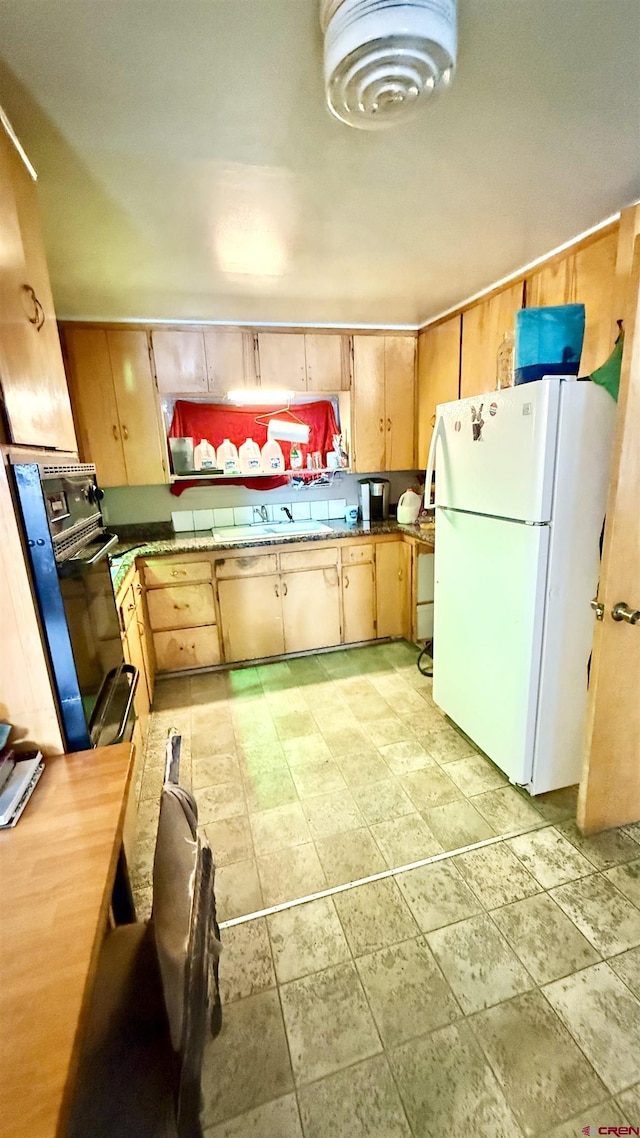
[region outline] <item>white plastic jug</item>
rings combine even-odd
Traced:
[[[412,524],[416,522],[421,509],[422,498],[411,489],[407,489],[401,496],[398,502],[397,511],[397,521],[401,524]]]
[[[216,465],[216,452],[213,446],[206,439],[202,439],[200,443],[194,448],[194,470],[214,468]]]
[[[239,464],[238,450],[234,444],[228,439],[224,439],[217,452],[217,465],[226,474],[238,474],[240,469]]]
[[[239,447],[239,460],[242,473],[247,474],[255,474],[262,473],[262,461],[260,447],[253,439],[247,438],[243,444]]]
[[[284,455],[278,441],[274,439],[269,439],[262,448],[261,456],[263,469],[265,473],[271,472],[275,473],[284,471],[285,467]]]

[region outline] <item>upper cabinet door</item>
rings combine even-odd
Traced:
[[[227,391],[256,385],[256,380],[253,341],[253,333],[239,330],[221,330],[208,328],[204,332],[204,338],[209,392],[224,395]]]
[[[126,485],[127,481],[124,453],[112,374],[107,334],[106,330],[67,325],[63,332],[68,364],[69,377],[82,461],[96,464],[98,481],[103,487]]]
[[[305,391],[306,387],[305,337],[303,333],[258,333],[258,344],[260,367],[260,386],[284,390]]]
[[[182,331],[157,329],[152,332],[152,341],[158,389],[161,393],[176,394],[198,393],[206,394],[208,390],[207,369],[203,331]]]
[[[36,186],[6,132],[0,127],[0,298],[0,375],[5,409],[11,441],[20,444],[76,452],[77,445],[39,219]]]
[[[385,340],[383,336],[355,335],[353,339],[354,359],[354,374],[352,415],[354,440],[355,468],[359,473],[371,473],[385,470],[386,428],[385,401]]]
[[[144,330],[109,331],[107,337],[115,396],[118,412],[128,485],[150,485],[166,483],[167,478],[163,431],[161,435],[159,410],[149,355],[147,334]]]
[[[411,336],[393,336],[384,338],[385,366],[385,431],[386,435],[385,470],[412,470],[415,466],[415,411],[416,393],[415,368],[416,338]]]
[[[542,267],[526,280],[526,308],[562,305],[568,303],[570,299],[571,277],[571,257],[565,256]]]
[[[438,404],[457,400],[459,393],[460,362],[461,318],[459,314],[437,325],[425,329],[418,337],[418,452],[417,461],[421,468],[426,467],[430,443],[435,421],[436,408]]]
[[[348,338],[342,335],[328,334],[305,334],[307,390],[317,392],[334,392],[349,389]]]
[[[571,302],[585,304],[585,335],[579,375],[586,376],[603,364],[611,353],[616,335],[616,319],[621,318],[624,313],[612,311],[615,286],[618,228],[578,250],[571,258]]]
[[[492,391],[496,386],[497,352],[505,332],[515,330],[515,313],[522,307],[523,295],[523,281],[497,293],[473,306],[462,314],[462,345],[460,398]]]

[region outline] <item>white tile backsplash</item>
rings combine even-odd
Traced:
[[[312,519],[323,521],[328,520],[329,516],[329,502],[325,500],[326,501],[315,501],[310,503],[310,515]]]
[[[226,527],[234,525],[234,509],[230,507],[226,508],[218,508],[214,509],[214,525],[217,527]]]
[[[187,532],[194,530],[194,516],[193,511],[178,511],[171,513],[172,524],[175,532]]]
[[[294,502],[292,505],[292,510],[294,521],[300,521],[309,520],[311,516],[310,505],[308,502]]]
[[[253,509],[251,506],[233,507],[234,525],[250,525],[254,522]]]
[[[212,529],[214,525],[214,513],[212,509],[206,510],[193,510],[193,516],[194,528],[197,530]]]
[[[329,519],[344,519],[346,511],[347,505],[346,499],[337,499],[333,500],[330,500],[328,504],[329,508]]]

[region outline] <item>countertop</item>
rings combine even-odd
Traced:
[[[179,534],[172,538],[143,542],[134,546],[132,541],[122,542],[115,548],[111,558],[111,573],[115,591],[119,588],[136,558],[198,552],[220,551],[234,549],[280,546],[284,544],[303,543],[401,533],[411,537],[432,548],[434,539],[433,530],[422,530],[419,525],[403,525],[391,519],[384,522],[377,522],[367,525],[360,523],[349,527],[344,521],[323,523],[330,527],[330,531],[305,535],[278,536],[278,541],[264,539],[220,542],[215,541],[210,530]]]

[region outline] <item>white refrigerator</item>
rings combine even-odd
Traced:
[[[589,661],[595,616],[589,604],[596,594],[600,562],[600,539],[605,512],[616,405],[605,390],[590,382],[552,378],[438,406],[427,472],[427,499],[435,467],[434,701],[511,780],[536,794],[574,784],[581,779]]]

